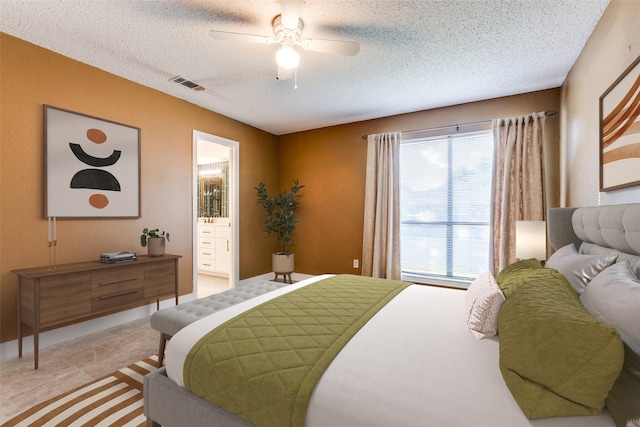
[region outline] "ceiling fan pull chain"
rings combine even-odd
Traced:
[[[298,87],[297,84],[297,68],[295,68],[294,71],[294,89],[298,90],[297,89]]]

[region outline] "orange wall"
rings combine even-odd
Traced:
[[[435,127],[559,109],[559,89],[437,109],[297,133],[278,137],[175,98],[0,33],[0,249],[1,343],[16,338],[16,278],[9,270],[47,264],[47,224],[43,216],[43,166],[42,105],[46,104],[142,128],[142,215],[141,219],[58,220],[58,263],[96,259],[101,252],[123,249],[140,251],[138,236],[145,226],[158,226],[172,233],[167,252],[180,254],[180,293],[190,293],[192,286],[192,148],[191,131],[195,129],[237,141],[240,146],[240,279],[270,272],[271,241],[262,232],[264,218],[262,210],[256,202],[255,186],[262,180],[271,191],[288,188],[296,177],[306,186],[301,199],[300,220],[295,241],[296,271],[309,274],[330,273],[359,273],[360,269],[352,269],[352,259],[361,259],[366,149],[364,134]],[[558,116],[547,119],[552,145],[546,148],[551,160],[550,170],[557,169]],[[559,187],[552,182],[549,189]]]
[[[138,243],[143,227],[159,227],[170,232],[172,241],[167,244],[167,252],[181,254],[179,283],[181,295],[192,292],[193,261],[192,186],[192,130],[195,129],[240,142],[240,278],[246,278],[270,270],[269,242],[251,237],[261,233],[262,221],[259,215],[253,188],[260,180],[275,187],[277,180],[277,137],[155,90],[140,85],[4,34],[0,33],[0,144],[0,274],[1,316],[0,343],[16,338],[17,279],[9,270],[48,264],[47,225],[43,212],[43,103],[49,105],[141,128],[141,219],[93,219],[59,220],[57,261],[61,263],[98,259],[100,253],[115,250],[128,250],[145,253]]]
[[[289,187],[292,179],[297,178],[307,186],[300,192],[304,195],[300,200],[299,220],[292,250],[295,254],[296,271],[312,274],[329,273],[360,273],[361,269],[352,268],[353,259],[362,260],[362,239],[367,141],[362,139],[362,135],[382,132],[420,129],[481,121],[502,117],[509,117],[547,110],[559,111],[559,88],[533,93],[419,112],[280,136],[279,181],[281,188]],[[548,206],[558,206],[558,115],[547,118],[546,124],[549,145],[544,148],[548,159],[547,170],[551,172],[551,179],[547,184],[549,192]]]

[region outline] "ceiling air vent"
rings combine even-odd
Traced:
[[[170,81],[172,81],[182,85],[190,89],[197,91],[202,91],[206,88],[198,84],[188,80],[180,76],[176,76],[170,79]]]

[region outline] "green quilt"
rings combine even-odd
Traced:
[[[600,413],[605,405],[605,398],[619,375],[623,365],[624,351],[619,332],[613,327],[598,321],[586,310],[566,278],[555,270],[542,268],[507,298],[500,309],[498,321],[500,352],[500,369],[506,384],[525,415],[529,418],[594,415]],[[537,275],[544,271],[548,272],[546,278]]]
[[[345,345],[371,317],[409,284],[402,282],[348,275],[339,275],[319,281],[271,300],[232,319],[205,335],[192,349],[186,359],[184,369],[185,387],[193,393],[258,426],[304,426],[308,404],[315,385],[326,368]]]

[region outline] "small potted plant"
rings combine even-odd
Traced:
[[[141,246],[144,247],[148,246],[148,256],[163,256],[165,253],[165,237],[168,242],[169,240],[169,233],[165,233],[165,231],[160,232],[158,228],[152,229],[144,228],[141,236],[140,237]]]
[[[297,198],[300,197],[299,190],[305,186],[299,184],[298,179],[293,180],[294,185],[287,191],[285,191],[276,196],[269,196],[265,186],[262,182],[255,189],[257,190],[258,202],[265,208],[266,215],[264,232],[268,235],[274,237],[274,252],[272,256],[272,266],[274,273],[292,273],[294,266],[294,254],[290,252],[290,248],[293,244],[292,238],[297,222],[296,211],[299,205]]]

